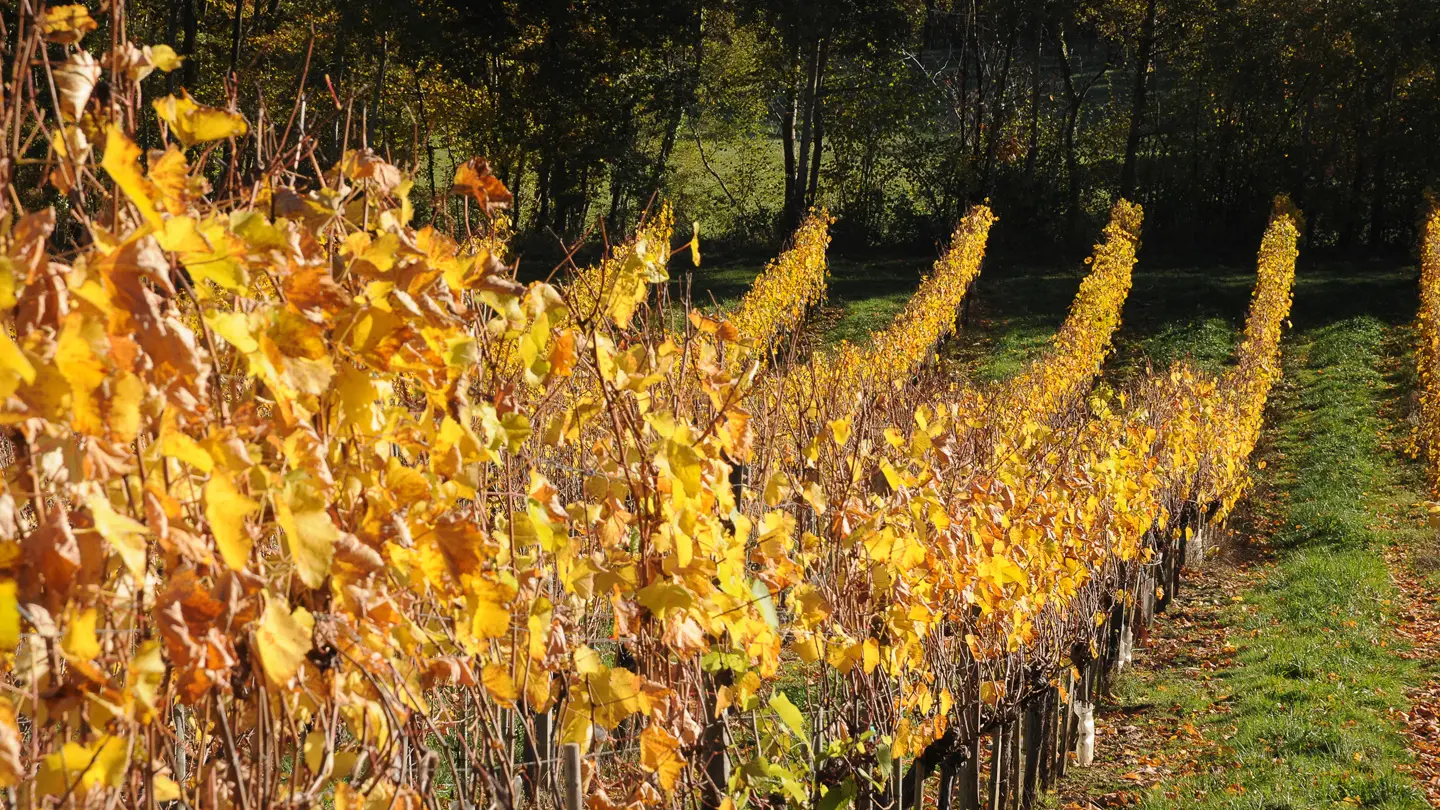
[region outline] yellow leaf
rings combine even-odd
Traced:
[[[155,801],[159,803],[177,801],[182,797],[179,785],[171,778],[163,774],[154,774],[152,791]]]
[[[97,532],[113,547],[137,582],[143,582],[146,568],[146,527],[133,519],[116,512],[107,497],[97,494],[88,501]]]
[[[54,363],[69,386],[72,399],[72,426],[76,432],[98,434],[104,431],[105,425],[101,411],[100,388],[107,380],[107,370],[102,358],[109,350],[109,343],[104,324],[77,311],[72,311],[66,318],[56,346]]]
[[[899,490],[903,482],[903,480],[893,466],[888,460],[882,459],[880,463],[880,468],[891,490]]]
[[[8,788],[17,786],[28,775],[21,758],[22,740],[13,704],[8,698],[0,697],[0,787]]]
[[[667,792],[673,792],[684,769],[685,760],[680,751],[680,740],[657,725],[651,724],[640,733],[641,766],[644,771],[657,774],[661,787]]]
[[[788,729],[799,739],[808,741],[803,715],[797,707],[793,704],[785,693],[777,691],[770,699],[769,706],[777,715]]]
[[[695,497],[700,493],[702,482],[702,461],[699,453],[686,442],[667,438],[664,442],[664,452],[661,459],[663,468],[668,469],[670,476],[681,484],[685,495]]]
[[[62,641],[62,649],[67,656],[74,660],[85,662],[93,662],[101,654],[101,646],[96,634],[97,614],[95,608],[89,608],[70,615]]]
[[[864,671],[867,675],[872,673],[880,663],[880,651],[878,641],[872,638],[867,638],[864,643],[863,648],[863,667]]]
[[[151,156],[148,168],[148,177],[161,206],[173,216],[167,220],[164,237],[156,236],[166,250],[207,249],[208,245],[187,241],[193,230],[193,219],[184,215],[192,198],[200,196],[201,187],[197,187],[190,175],[190,169],[181,150],[171,144],[163,153]],[[186,229],[178,222],[183,219],[190,221],[192,228]]]
[[[160,70],[167,73],[174,71],[180,67],[184,58],[176,53],[171,46],[163,44],[150,46],[152,63]]]
[[[776,507],[783,501],[789,498],[791,493],[791,486],[788,477],[782,472],[776,472],[767,479],[764,488],[763,495],[766,505],[772,508]]]
[[[816,627],[830,616],[832,609],[824,595],[819,589],[808,583],[802,583],[794,588],[791,593],[792,606],[803,625],[807,627]]]
[[[249,286],[249,273],[243,262],[244,243],[214,214],[198,223],[189,216],[171,218],[166,223],[166,240],[173,240],[182,262],[197,282],[210,281],[226,290],[247,295]],[[241,347],[259,344],[251,335],[249,341],[234,344],[244,352],[253,353],[257,349]],[[203,299],[208,293],[208,287],[197,283],[196,291]],[[242,313],[231,313],[242,325],[248,321]],[[213,316],[207,315],[206,320],[214,329]]]
[[[340,407],[337,412],[340,428],[345,432],[353,431],[363,436],[378,436],[384,427],[382,412],[378,404],[382,399],[382,394],[372,374],[345,365],[332,382],[332,391],[337,395]]]
[[[91,16],[85,4],[71,4],[46,7],[42,27],[43,36],[49,42],[63,44],[78,44],[85,34],[96,29],[99,25]]]
[[[82,797],[96,786],[117,787],[124,777],[128,763],[128,745],[123,738],[106,735],[93,746],[67,742],[58,752],[47,755],[42,759],[35,778],[36,789],[42,796],[63,796],[67,791]]]
[[[478,639],[502,638],[510,633],[511,617],[508,602],[514,597],[515,589],[506,583],[499,583],[483,577],[476,577],[471,582],[469,603],[472,610],[472,631]]]
[[[815,635],[799,640],[793,644],[793,648],[800,659],[806,663],[813,663],[823,657],[824,649],[823,642]]]
[[[981,683],[980,694],[982,701],[987,705],[992,706],[996,706],[1005,694],[1005,688],[1003,683],[996,681],[986,681]]]
[[[583,692],[577,694],[573,693],[565,705],[560,722],[560,744],[576,743],[583,753],[589,750],[594,735],[594,725],[591,720],[592,707]]]
[[[13,651],[18,645],[20,638],[20,615],[17,597],[17,583],[12,579],[0,580],[0,651]]]
[[[161,454],[187,463],[204,473],[210,473],[214,468],[214,458],[191,437],[180,430],[177,425],[176,413],[168,409],[162,417],[159,440]]]
[[[670,613],[689,609],[695,599],[690,590],[680,583],[663,580],[657,580],[642,588],[636,595],[637,601],[657,616],[662,617]]]
[[[287,611],[283,600],[267,596],[265,611],[255,635],[256,647],[265,673],[276,686],[284,686],[296,675],[305,656],[311,651],[314,619],[303,607],[297,607],[293,612]]]
[[[573,654],[576,672],[581,675],[593,675],[604,671],[604,665],[600,656],[596,651],[586,645],[580,645]]]
[[[827,500],[823,489],[818,482],[813,481],[807,483],[802,491],[802,495],[805,501],[810,504],[815,511],[817,515],[823,515],[827,507]]]
[[[146,385],[137,375],[128,371],[122,371],[114,382],[113,391],[108,403],[107,425],[114,440],[126,444],[134,442],[138,435],[141,424],[141,408],[146,392]]]
[[[245,519],[261,506],[240,492],[226,470],[215,469],[204,488],[205,512],[222,558],[231,569],[242,570],[248,563],[253,542],[245,526]]]
[[[36,370],[25,355],[11,339],[6,329],[0,329],[0,400],[6,399],[19,388],[20,383],[33,384],[36,378]]]
[[[341,534],[323,505],[306,497],[295,498],[293,491],[288,487],[284,497],[275,498],[276,517],[285,535],[286,544],[296,568],[296,572],[304,584],[313,589],[322,587],[329,574],[334,555],[335,545]]]
[[[156,206],[156,196],[153,184],[142,175],[139,166],[141,150],[119,126],[111,124],[106,127],[106,145],[101,165],[140,212],[147,223],[157,229],[164,229],[164,224]]]
[[[132,714],[133,718],[147,723],[152,721],[156,715],[160,704],[159,697],[167,670],[162,651],[161,640],[152,639],[141,643],[135,652],[126,671],[126,677],[129,696],[139,703],[140,710]]]
[[[308,733],[303,744],[303,754],[306,765],[313,774],[319,774],[323,766],[327,744],[327,737],[325,733],[317,730]]]
[[[154,100],[152,104],[158,116],[167,123],[172,133],[187,147],[200,143],[245,135],[249,127],[241,115],[223,110],[198,104],[182,89],[180,97],[170,96]]]
[[[518,698],[519,694],[508,668],[500,664],[492,664],[485,665],[482,674],[482,682],[486,690],[497,702],[506,707],[512,707]]]

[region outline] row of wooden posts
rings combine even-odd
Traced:
[[[1112,606],[1096,660],[1090,661],[1088,647],[1077,643],[1070,656],[1080,677],[1066,674],[1067,688],[1048,686],[1021,703],[1012,714],[991,725],[987,733],[939,763],[938,810],[1030,810],[1043,790],[1048,793],[1073,764],[1089,766],[1094,750],[1093,710],[1096,696],[1108,694],[1111,677],[1129,663],[1136,635],[1143,637],[1155,615],[1171,605],[1188,558],[1195,563],[1204,547],[1191,538],[1198,536],[1203,520],[1194,508],[1183,510],[1173,530],[1156,536],[1156,559],[1138,571],[1134,601],[1117,601]],[[918,801],[929,773],[915,767],[913,795]],[[988,761],[988,777],[981,782],[981,757]],[[906,800],[905,806],[919,806]]]

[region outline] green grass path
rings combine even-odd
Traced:
[[[1397,599],[1383,551],[1416,530],[1414,477],[1394,451],[1397,426],[1381,406],[1393,393],[1384,375],[1391,334],[1384,323],[1371,317],[1355,317],[1298,334],[1287,343],[1287,376],[1272,399],[1273,427],[1262,456],[1267,462],[1248,522],[1261,529],[1272,562],[1258,568],[1216,614],[1222,665],[1200,678],[1185,669],[1158,667],[1126,676],[1117,690],[1124,722],[1140,722],[1124,712],[1149,713],[1150,724],[1180,730],[1155,756],[1172,776],[1130,795],[1147,808],[1251,808],[1269,810],[1342,807],[1423,808],[1429,806],[1411,778],[1396,767],[1410,759],[1395,711],[1405,708],[1404,689],[1424,676],[1416,662],[1406,660],[1394,630]],[[1085,777],[1100,792],[1135,774]],[[1124,770],[1123,752],[1111,751],[1112,771]]]

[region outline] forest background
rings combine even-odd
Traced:
[[[969,205],[987,199],[1006,221],[994,241],[1011,249],[1084,244],[1119,196],[1146,206],[1146,249],[1195,255],[1250,251],[1276,191],[1289,191],[1305,212],[1308,249],[1355,255],[1405,251],[1414,244],[1420,191],[1440,179],[1440,3],[1427,0],[435,0],[133,0],[125,34],[135,41],[170,44],[186,60],[164,80],[213,105],[233,104],[252,121],[288,121],[315,139],[324,166],[361,141],[416,171],[419,221],[432,217],[460,160],[483,154],[516,199],[511,211],[518,252],[544,256],[581,240],[594,245],[631,230],[653,198],[670,199],[681,222],[700,221],[707,239],[733,250],[774,248],[812,205],[834,212],[837,249],[931,251]],[[23,167],[16,178],[29,208],[66,202]],[[140,145],[160,145],[156,122],[146,117]]]

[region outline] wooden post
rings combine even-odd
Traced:
[[[1182,575],[1185,563],[1183,533],[1176,538],[1175,547],[1175,557],[1171,574],[1171,581],[1167,591],[1167,600],[1177,598],[1181,585]]]
[[[188,731],[184,707],[176,702],[173,706],[173,719],[175,731],[174,756],[174,768],[175,780],[179,786],[181,794],[181,806],[185,805],[187,800],[186,787],[188,780],[187,745]]]
[[[728,745],[726,725],[723,718],[712,719],[705,727],[702,733],[700,748],[700,763],[709,785],[702,792],[702,807],[711,810],[719,808],[725,799],[731,773],[730,764],[727,751]]]
[[[584,804],[581,780],[581,754],[579,745],[575,743],[564,743],[562,747],[562,788],[563,810],[583,810]]]
[[[541,803],[541,797],[547,786],[553,769],[543,764],[554,758],[554,716],[553,711],[542,712],[531,715],[531,726],[525,729],[525,780],[528,784],[529,797],[534,806],[539,807]]]
[[[1147,567],[1145,574],[1142,578],[1142,617],[1141,622],[1142,628],[1147,630],[1152,621],[1156,612],[1157,604],[1156,590],[1158,581],[1159,567]]]
[[[1109,682],[1120,656],[1121,640],[1128,613],[1123,599],[1116,599],[1109,613],[1105,647],[1099,663],[1096,686],[1099,694],[1109,694]]]
[[[1018,716],[1010,722],[1012,727],[1009,735],[1009,749],[1006,786],[1005,790],[1007,797],[1006,806],[1014,810],[1018,810],[1021,796],[1021,783],[1022,777],[1021,760],[1024,750],[1023,728],[1022,718]]]
[[[969,746],[965,757],[960,766],[957,778],[959,798],[958,806],[959,810],[980,810],[980,781],[979,777],[980,741],[977,737]]]
[[[1001,807],[1003,774],[1004,769],[1006,725],[1003,721],[997,724],[993,736],[991,751],[989,797],[988,807],[992,810],[997,810]]]
[[[1024,757],[1023,776],[1021,782],[1021,807],[1027,810],[1034,807],[1039,777],[1040,754],[1042,749],[1042,730],[1044,703],[1043,698],[1030,700],[1024,708],[1024,720],[1023,745]]]
[[[948,761],[940,768],[937,797],[937,810],[951,810],[951,798],[952,790],[955,779],[955,771],[952,762]],[[918,796],[924,794],[917,791]]]
[[[1058,717],[1058,688],[1050,687],[1045,690],[1042,706],[1043,711],[1041,724],[1039,754],[1040,786],[1043,791],[1049,791],[1054,784],[1054,773],[1056,741],[1056,729]]]
[[[745,481],[747,477],[748,471],[747,465],[740,463],[734,463],[729,474],[729,483],[732,489],[732,494],[737,508],[739,508],[742,502],[742,493]]]
[[[1081,681],[1077,680],[1073,670],[1067,676],[1068,687],[1066,691],[1066,699],[1060,702],[1058,721],[1057,760],[1056,765],[1058,777],[1063,778],[1068,771],[1069,759],[1068,754],[1073,748],[1071,740],[1074,717],[1073,707],[1077,698],[1077,691],[1081,686]]]

